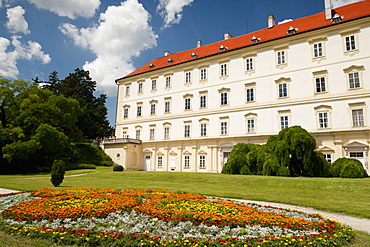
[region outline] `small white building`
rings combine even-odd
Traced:
[[[220,172],[233,146],[238,142],[264,144],[269,136],[278,134],[280,130],[289,126],[299,125],[308,131],[316,138],[318,150],[324,153],[329,163],[341,157],[349,157],[359,159],[368,171],[368,151],[370,140],[370,116],[369,111],[370,97],[370,0],[366,0],[331,10],[330,1],[326,1],[326,11],[281,24],[276,24],[273,15],[268,16],[267,28],[234,38],[226,32],[224,40],[207,45],[198,42],[196,48],[176,53],[165,52],[165,55],[152,61],[128,75],[116,80],[118,87],[118,94],[116,124],[116,139],[103,142],[104,151],[117,163],[129,169],[156,171]]]

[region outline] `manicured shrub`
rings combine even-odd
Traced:
[[[96,165],[92,164],[81,164],[69,163],[67,164],[66,165],[66,170],[70,170],[87,169],[96,169]]]
[[[277,174],[275,175],[279,176],[288,177],[290,176],[290,172],[288,168],[284,166],[280,166],[277,171]]]
[[[113,167],[113,171],[123,171],[124,170],[123,166],[119,165],[114,165]]]
[[[329,171],[333,177],[352,178],[359,178],[368,177],[368,175],[362,164],[359,160],[355,159],[345,158],[338,158],[334,163],[330,165],[329,170]]]
[[[71,160],[72,163],[83,164],[93,164],[99,166],[112,166],[115,164],[114,163],[110,157],[100,148],[102,147],[92,145],[88,143],[75,143],[74,145],[76,152],[75,151],[75,156],[73,160]]]
[[[65,162],[62,160],[55,160],[53,163],[51,173],[51,178],[50,180],[55,187],[57,187],[63,182],[65,171],[66,165],[65,167]]]
[[[246,165],[245,165],[241,168],[240,173],[240,174],[245,175],[251,175],[252,174],[248,166]]]
[[[341,172],[340,175],[341,178],[363,178],[364,176],[363,170],[361,166],[360,168],[359,165],[354,163],[348,163],[343,167]]]

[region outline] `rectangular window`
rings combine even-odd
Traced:
[[[205,168],[206,166],[206,156],[204,155],[200,155],[199,158],[200,158],[199,163],[199,167],[201,168]]]
[[[200,70],[200,80],[206,80],[207,78],[207,70],[208,69],[204,68]]]
[[[172,102],[168,101],[165,101],[165,113],[169,113],[170,111],[170,103]]]
[[[279,98],[288,97],[287,83],[281,83],[278,85],[279,93]]]
[[[201,136],[206,136],[207,134],[207,124],[203,123],[201,125]]]
[[[207,107],[206,102],[206,95],[202,95],[201,97],[200,95],[200,108],[206,108]]]
[[[165,127],[164,130],[164,139],[168,139],[170,135],[170,128],[169,127]]]
[[[226,76],[227,74],[227,64],[225,63],[226,64],[221,64],[220,67],[221,70],[220,73],[221,76]]]
[[[254,133],[255,131],[255,120],[253,119],[248,119],[247,122],[247,132],[250,133]]]
[[[246,71],[250,71],[254,69],[253,62],[253,58],[247,58],[246,61]]]
[[[227,105],[228,103],[228,93],[226,92],[224,92],[220,94],[221,100],[220,104],[223,105]]]
[[[143,116],[142,115],[142,106],[137,106],[137,117]]]
[[[157,88],[157,84],[155,79],[153,80],[152,81],[152,90],[156,90]]]
[[[185,75],[185,83],[191,83],[191,72],[186,72]]]
[[[323,55],[322,43],[320,42],[321,43],[317,43],[313,44],[314,54],[315,59],[317,57],[322,57]]]
[[[319,128],[326,128],[330,127],[328,125],[328,113],[326,112],[320,112],[318,113],[319,121]]]
[[[289,127],[289,120],[288,116],[280,116],[280,122],[281,130],[282,130]]]
[[[363,158],[364,157],[364,153],[362,152],[350,152],[350,158]]]
[[[190,125],[185,125],[184,128],[184,137],[190,137]]]
[[[162,156],[158,156],[157,158],[158,164],[157,163],[158,167],[162,167],[163,165],[163,157]]]
[[[155,138],[155,129],[154,128],[150,128],[150,140],[154,140]]]
[[[315,77],[316,87],[316,92],[318,93],[322,92],[326,92],[326,78],[324,77],[317,77],[316,79]]]
[[[129,109],[128,108],[124,108],[124,111],[123,118],[126,118],[124,119],[128,118],[128,111]]]
[[[285,51],[278,51],[277,54],[277,63],[278,65],[283,64],[287,63],[286,62],[285,55]]]
[[[123,138],[128,138],[127,130],[123,130],[122,134]]]
[[[155,115],[156,113],[156,104],[151,104],[151,112],[150,113],[151,115]]]
[[[171,87],[171,77],[169,76],[166,77],[166,82],[165,86],[168,88],[169,87]]]
[[[246,89],[246,100],[247,102],[251,102],[255,101],[254,94],[254,88],[250,88]]]
[[[190,100],[192,99],[188,98],[185,98],[185,110],[190,110],[191,108],[191,101]]]
[[[360,88],[360,85],[359,72],[352,72],[348,74],[349,82],[349,88],[352,89],[356,88]]]
[[[184,156],[184,166],[185,168],[189,168],[190,166],[190,156],[186,155],[188,156]]]
[[[141,136],[141,130],[139,129],[137,130],[136,131],[136,139],[139,140],[140,140]]]
[[[332,154],[325,153],[323,154],[328,163],[330,163],[331,165],[332,161]]]
[[[130,87],[128,86],[126,86],[125,96],[129,96],[130,94]]]
[[[355,38],[355,36],[353,35],[349,35],[351,36],[346,36],[345,39],[345,45],[346,51],[351,51],[356,49]]]
[[[359,109],[357,110],[352,110],[352,116],[353,122],[353,126],[356,127],[364,126],[364,120],[363,109]]]
[[[143,91],[143,83],[139,82],[141,83],[138,83],[138,93],[142,93]]]
[[[227,122],[221,122],[221,135],[227,135],[228,134],[227,127]]]

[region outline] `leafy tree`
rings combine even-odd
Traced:
[[[94,94],[96,87],[96,82],[91,79],[88,71],[81,70],[77,68],[74,73],[70,73],[65,79],[61,80],[58,77],[58,73],[54,71],[49,77],[49,81],[45,82],[44,88],[49,89],[57,95],[63,95],[67,97],[75,99],[78,101],[83,112],[78,118],[77,126],[82,131],[85,138],[88,139],[94,139],[97,137],[112,136],[113,130],[107,119],[107,109],[105,105],[107,98],[105,94],[101,94],[99,97],[95,97]]]
[[[291,176],[328,176],[328,164],[325,159],[321,156],[319,152],[315,152],[316,142],[313,136],[304,129],[299,126],[293,126],[280,131],[277,136],[273,136],[268,139],[267,144],[278,159],[279,163],[283,166],[288,166]]]
[[[62,160],[55,160],[53,163],[51,173],[51,178],[50,180],[55,187],[57,187],[63,182],[65,173],[65,162]]]

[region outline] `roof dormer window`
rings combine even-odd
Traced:
[[[223,51],[227,50],[227,47],[226,47],[222,45],[221,45],[219,49],[221,50],[219,51]]]
[[[173,59],[169,58],[168,61],[168,62],[170,65],[173,61]]]
[[[154,68],[155,66],[155,65],[151,63],[152,64],[149,64],[150,69],[151,68]]]
[[[251,38],[252,43],[256,43],[261,39],[254,36]]]
[[[192,58],[196,58],[198,55],[197,54],[193,52],[191,55]]]
[[[298,29],[291,26],[290,26],[288,30],[288,34],[295,34],[296,33]]]
[[[336,13],[333,17],[332,20],[333,23],[336,23],[342,21],[343,17],[344,16],[341,16]]]

